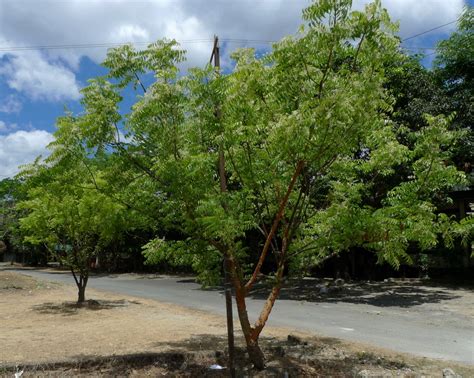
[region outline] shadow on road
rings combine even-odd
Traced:
[[[452,285],[441,284],[437,282],[405,281],[380,282],[376,281],[367,282],[353,281],[339,285],[335,284],[333,280],[313,279],[291,279],[284,283],[279,296],[279,300],[290,300],[320,303],[341,303],[364,304],[380,307],[396,307],[407,308],[428,303],[433,304],[444,301],[462,298],[462,294],[457,294],[456,290],[460,288]],[[249,294],[249,298],[263,300],[267,298],[271,288],[271,282],[262,281],[257,283]],[[193,290],[215,291],[223,295],[224,291],[222,285],[202,288],[197,287]],[[184,279],[175,282],[183,284],[197,283],[194,279]],[[461,288],[464,290],[471,290],[468,288]]]
[[[472,291],[472,287],[454,285],[449,282],[444,282],[412,280],[403,281],[399,280],[384,282],[372,281],[368,282],[352,281],[336,285],[332,279],[289,279],[285,283],[280,293],[279,300],[287,300],[304,301],[318,303],[341,303],[364,304],[379,307],[394,307],[407,308],[424,304],[434,304],[455,299],[461,299],[464,294],[457,289]],[[168,283],[175,283],[187,286],[185,290],[198,290],[213,291],[224,295],[223,286],[217,286],[202,288],[193,277],[168,276],[153,274],[126,274],[127,280],[157,280],[158,287],[160,279],[166,279]],[[266,299],[270,289],[270,283],[264,281],[256,284],[248,297],[255,299]],[[57,275],[70,275],[69,271],[51,269],[23,268],[13,267],[2,267],[2,270],[20,271],[34,271]],[[98,278],[102,277],[113,278],[121,278],[121,274],[95,273],[90,277]]]
[[[443,288],[424,285],[418,283],[402,282],[348,283],[338,286],[325,282],[314,280],[302,280],[298,281],[293,281],[285,284],[280,293],[280,300],[292,300],[327,303],[336,303],[340,302],[358,304],[365,304],[380,307],[400,307],[404,308],[421,305],[427,303],[439,303],[443,301],[461,298],[461,296]],[[250,295],[253,299],[263,299],[267,297],[269,289],[263,284],[253,290]]]

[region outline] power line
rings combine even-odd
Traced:
[[[449,22],[430,29],[416,34],[406,38],[402,39],[401,42],[405,42],[405,41],[413,39],[420,36],[442,28],[457,22],[459,20],[454,20]],[[436,47],[419,47],[415,46],[407,47],[403,46],[402,48],[406,50],[416,50],[414,51],[423,50],[429,50],[427,51],[434,50],[426,55],[425,53],[425,57],[433,55],[437,53],[436,51]]]
[[[106,43],[96,43],[74,44],[50,45],[40,45],[20,46],[0,47],[0,52],[24,51],[27,50],[43,50],[66,49],[73,49],[96,48],[103,48],[116,47],[128,44],[139,45],[148,45],[154,42],[128,42],[116,43],[108,42]],[[182,40],[181,43],[195,43],[210,42],[212,39],[194,39],[190,40]]]
[[[104,48],[117,47],[129,44],[140,46],[155,43],[150,41],[148,42],[141,42],[103,43],[68,44],[54,45],[40,45],[18,46],[10,46],[0,47],[0,52],[13,52],[18,51],[41,50],[49,50],[72,49]],[[267,44],[274,43],[278,41],[272,40],[244,39],[237,39],[225,38],[220,40],[227,43],[238,43]],[[206,37],[201,39],[190,39],[177,41],[181,44],[202,43],[208,43],[214,40]]]
[[[436,47],[425,47],[411,46],[409,47],[405,46],[401,46],[402,49],[409,50],[436,50]]]
[[[98,48],[107,48],[121,46],[128,43],[117,43],[107,42],[105,43],[96,43],[74,44],[48,45],[13,46],[8,46],[0,47],[0,52],[13,52],[18,51],[41,50],[79,49]],[[267,44],[276,43],[276,40],[245,39],[222,38],[221,41],[227,43],[239,43],[246,44],[250,43],[255,44]],[[406,41],[442,28],[457,22],[457,20],[452,21],[447,23],[416,34],[406,38],[402,39],[402,43]],[[181,44],[204,43],[209,43],[214,41],[210,38],[203,38],[201,39],[190,39],[178,41]],[[137,46],[148,45],[154,42],[133,42],[132,44]],[[433,49],[429,48],[422,47],[421,49]],[[412,48],[417,49],[417,47],[409,47]]]
[[[73,49],[105,48],[119,47],[128,44],[126,43],[89,43],[87,44],[76,44],[54,45],[19,46],[13,47],[0,47],[0,52],[32,51],[33,50],[50,50]],[[244,39],[222,39],[220,40],[228,44],[259,44],[263,45],[275,43],[278,41],[272,40]],[[195,39],[191,40],[185,40],[177,41],[181,44],[204,43],[209,43],[213,41],[212,39]],[[408,47],[403,47],[404,49],[411,50],[434,50],[435,47],[412,46]],[[136,42],[132,43],[127,43],[136,46],[144,46],[149,45],[154,42]]]
[[[433,28],[419,33],[406,38],[402,39],[402,43],[406,41],[417,37],[431,32],[439,29],[457,22],[459,20],[454,20],[452,21],[447,23]]]

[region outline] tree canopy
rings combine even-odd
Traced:
[[[26,178],[27,198],[18,204],[18,208],[26,211],[26,215],[20,220],[21,229],[25,235],[24,242],[34,245],[44,245],[50,253],[71,270],[78,288],[78,302],[85,302],[85,291],[93,258],[97,258],[102,249],[122,238],[125,232],[137,226],[137,217],[123,204],[117,201],[113,194],[105,193],[99,187],[104,181],[100,170],[101,162],[99,158],[92,159],[80,153],[81,147],[77,145],[76,151],[65,151],[62,142],[63,133],[68,129],[67,133],[73,137],[73,117],[67,116],[58,121],[57,140],[50,145],[53,154],[43,163],[38,162],[23,170],[22,175]]]
[[[37,164],[26,172],[29,198],[20,205],[29,212],[21,224],[29,234],[26,241],[54,246],[71,246],[70,251],[63,247],[69,262],[87,282],[89,257],[97,250],[130,229],[152,229],[155,236],[144,245],[144,254],[149,261],[189,262],[205,280],[218,275],[223,258],[228,262],[236,297],[239,318],[251,361],[261,369],[265,360],[257,342],[281,288],[286,268],[298,270],[358,245],[376,252],[378,259],[397,267],[402,262],[411,262],[407,249],[413,243],[421,249],[433,248],[443,236],[448,242],[455,235],[467,236],[471,229],[437,212],[436,203],[455,185],[466,185],[466,176],[453,164],[451,152],[467,132],[450,126],[454,116],[443,116],[443,105],[413,104],[409,81],[397,89],[388,85],[393,78],[409,76],[412,81],[422,72],[425,84],[414,97],[423,97],[436,85],[431,75],[401,55],[393,24],[378,0],[367,5],[363,11],[353,11],[351,0],[319,0],[304,10],[301,31],[274,44],[271,52],[263,56],[248,48],[235,51],[231,73],[223,74],[215,67],[194,68],[183,74],[178,68],[186,56],[175,41],[159,41],[138,52],[128,45],[110,50],[104,63],[109,75],[91,80],[82,93],[83,113],[60,118],[51,157],[43,164]],[[274,263],[273,286],[257,320],[250,322],[245,299],[261,276],[262,265],[271,258]],[[119,110],[124,97],[131,89],[138,96],[128,115]],[[152,72],[154,81],[147,87],[140,77]],[[433,91],[442,98],[444,88]],[[405,62],[401,67],[394,67],[393,62]]]

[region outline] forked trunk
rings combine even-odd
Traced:
[[[71,267],[71,271],[76,284],[78,288],[78,297],[77,304],[81,304],[86,301],[85,300],[85,292],[88,280],[88,275],[81,273],[79,275],[79,279],[73,269]]]
[[[239,319],[246,344],[246,346],[250,361],[251,361],[256,369],[261,370],[265,369],[265,357],[258,343],[259,335],[255,334],[253,328],[251,327],[247,312],[244,289],[239,284],[239,288],[236,287],[236,300],[238,312]]]
[[[299,176],[305,165],[304,161],[300,160],[297,165],[285,195],[281,202],[270,231],[267,237],[258,261],[250,280],[245,285],[241,280],[242,274],[237,273],[238,268],[236,262],[233,258],[232,254],[229,254],[229,266],[231,270],[232,280],[235,290],[235,295],[239,318],[246,343],[249,357],[255,368],[261,370],[265,369],[265,357],[258,343],[259,337],[267,321],[275,302],[279,295],[281,287],[284,268],[284,264],[289,243],[289,235],[290,229],[288,225],[285,228],[280,257],[276,274],[276,281],[254,326],[251,327],[246,306],[246,296],[253,286],[257,279],[271,244],[272,239],[276,233],[283,216],[290,196]],[[290,222],[294,222],[292,216]]]
[[[279,295],[281,287],[284,268],[284,264],[289,243],[289,226],[285,227],[284,235],[278,268],[276,274],[276,281],[266,301],[258,319],[253,327],[250,324],[246,307],[246,296],[253,286],[257,279],[270,247],[272,238],[276,235],[278,228],[283,217],[292,191],[305,165],[304,161],[300,160],[296,167],[286,193],[281,202],[270,231],[267,236],[257,264],[251,277],[246,284],[242,284],[237,274],[237,267],[233,260],[231,265],[234,285],[236,292],[236,299],[239,317],[244,336],[246,341],[249,358],[257,369],[262,370],[265,366],[264,354],[258,344],[259,337],[267,321],[275,302]],[[294,220],[291,217],[290,224]]]
[[[280,291],[283,271],[283,266],[280,266],[276,276],[277,280],[268,297],[258,319],[253,327],[250,324],[250,323],[246,306],[246,299],[247,291],[245,288],[236,277],[235,265],[232,266],[233,282],[236,294],[235,295],[239,318],[241,326],[243,332],[250,361],[251,361],[256,369],[261,370],[265,369],[265,357],[258,343],[260,334],[264,327]]]

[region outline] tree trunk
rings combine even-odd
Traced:
[[[81,304],[85,302],[85,292],[88,280],[88,275],[86,275],[80,274],[78,279],[74,271],[74,269],[71,269],[71,271],[75,281],[78,288],[78,299],[76,303]]]
[[[246,344],[248,354],[250,360],[253,364],[255,368],[259,370],[263,370],[265,366],[265,358],[263,353],[258,344],[258,339],[259,335],[255,334],[253,328],[251,327],[246,306],[245,295],[245,289],[241,287],[240,282],[238,287],[236,287],[236,297],[235,295],[237,306],[239,319]]]
[[[85,285],[80,285],[82,286],[78,286],[78,298],[77,303],[79,304],[83,304],[81,303],[85,302]]]
[[[233,285],[235,289],[235,299],[236,301],[239,319],[246,344],[248,354],[251,361],[256,369],[261,370],[265,369],[265,358],[263,353],[258,344],[258,334],[255,333],[253,328],[251,327],[246,306],[246,290],[245,288],[239,279],[236,270],[235,262],[230,257],[229,262],[229,266],[231,270],[231,276]]]
[[[233,284],[235,289],[235,296],[238,312],[239,319],[246,343],[247,350],[250,360],[256,369],[261,370],[265,369],[265,357],[258,343],[260,334],[262,331],[267,321],[274,304],[280,292],[284,267],[283,263],[280,265],[277,271],[275,284],[270,293],[267,299],[258,319],[253,327],[250,324],[250,323],[246,306],[246,298],[248,291],[239,279],[236,270],[235,262],[231,259],[230,264]]]
[[[252,363],[257,370],[263,370],[265,367],[265,357],[261,349],[258,344],[258,339],[247,344],[247,352],[249,356],[249,358]]]

